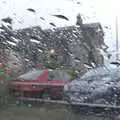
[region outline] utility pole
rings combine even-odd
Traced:
[[[116,60],[119,60],[118,51],[119,51],[119,47],[118,36],[118,19],[116,15]]]

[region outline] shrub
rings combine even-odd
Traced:
[[[64,67],[60,69],[63,70],[69,74],[71,75],[71,80],[74,80],[77,76],[77,75],[72,67]]]

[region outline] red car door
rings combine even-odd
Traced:
[[[47,85],[47,89],[49,89],[49,91],[53,98],[54,98],[58,97],[56,98],[60,97],[61,98],[64,85],[70,81],[70,74],[69,76],[66,72],[62,71],[56,70],[54,71],[50,71],[49,70],[48,75],[46,79],[46,83],[49,85]]]

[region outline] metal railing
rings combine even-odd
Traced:
[[[70,102],[63,100],[50,100],[37,98],[23,97],[16,97],[12,98],[12,99],[17,101],[18,99],[20,103],[21,101],[23,103],[25,101],[34,102],[32,101],[36,102],[45,103],[57,104],[66,105],[74,106],[83,107],[81,106],[85,107],[100,108],[107,108],[116,109],[120,109],[120,106],[114,105],[110,105],[100,104],[86,103],[74,102]]]

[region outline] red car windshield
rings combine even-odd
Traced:
[[[35,71],[31,71],[22,75],[19,76],[18,79],[37,79],[40,75],[42,72],[43,71],[33,70]]]

